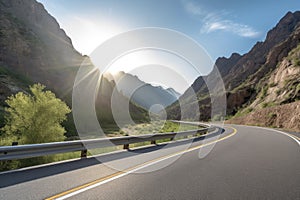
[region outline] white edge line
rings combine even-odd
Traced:
[[[299,141],[295,138],[287,133],[285,133],[285,132],[270,128],[265,127],[253,126],[244,125],[232,124],[227,124],[230,125],[240,126],[249,127],[263,129],[271,131],[274,131],[282,134],[291,138],[292,139],[300,146],[300,141]]]
[[[56,200],[63,200],[76,195],[99,186],[112,181],[119,178],[123,177],[131,173],[135,172],[139,170],[150,166],[160,162],[174,157],[180,155],[196,150],[197,150],[203,147],[208,146],[222,141],[224,140],[216,140],[216,141],[209,143],[201,145],[199,148],[193,148],[186,150],[185,151],[176,153],[166,157],[160,159],[144,165],[134,169],[128,171],[121,174],[108,179],[102,181],[89,186],[76,191],[70,193],[60,197],[56,198]],[[229,138],[234,135],[231,135],[227,138]]]

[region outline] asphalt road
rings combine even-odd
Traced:
[[[129,199],[231,199],[293,199],[300,199],[300,150],[299,141],[274,130],[253,127],[237,126],[231,126],[218,136],[209,138],[208,141],[196,140],[192,144],[190,140],[129,151],[122,151],[107,155],[57,164],[0,174],[0,199],[43,199],[51,197],[64,199],[68,197],[72,199]]]

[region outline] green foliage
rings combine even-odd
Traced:
[[[268,86],[264,86],[261,90],[261,94],[260,99],[262,99],[266,97],[268,89]]]
[[[248,108],[246,108],[242,110],[240,110],[232,117],[240,117],[245,115],[253,111],[254,109],[250,107]]]
[[[275,91],[275,92],[278,97],[281,93],[282,92],[281,89],[279,89]]]
[[[291,51],[289,53],[287,57],[287,58],[290,62],[291,60],[293,65],[295,67],[300,67],[300,44],[298,44],[298,46]]]
[[[261,104],[262,108],[271,107],[276,105],[276,103],[272,102],[267,102],[269,103],[265,102],[263,104],[262,102],[262,106]]]
[[[66,116],[70,111],[69,107],[62,101],[60,99],[56,98],[55,94],[50,91],[43,91],[45,88],[45,86],[38,84],[34,84],[30,89],[31,94],[25,94],[22,92],[20,92],[15,95],[9,97],[6,101],[8,107],[4,109],[6,113],[5,117],[6,121],[6,125],[1,129],[5,132],[5,136],[15,136],[22,144],[38,143],[58,141],[62,141],[64,138],[65,129],[60,125],[65,119],[66,121]]]
[[[277,116],[277,114],[275,113],[270,113],[268,114],[269,118],[276,118]]]
[[[180,124],[175,122],[169,121],[163,121],[157,120],[159,121],[153,121],[150,123],[146,123],[138,124],[128,125],[121,130],[120,129],[119,134],[126,135],[137,135],[146,134],[159,133],[174,132],[192,130],[199,129],[199,126],[195,125],[187,124]]]
[[[221,114],[216,114],[212,117],[211,121],[218,121],[223,120],[223,115]]]
[[[299,83],[296,88],[297,93],[299,90],[300,92],[300,83]]]
[[[300,59],[298,58],[294,60],[295,66],[296,66],[300,67]]]
[[[265,102],[263,103],[262,104],[262,108],[266,108],[268,104]]]
[[[278,84],[273,82],[268,85],[271,87],[273,87],[278,86],[276,85]]]
[[[253,111],[253,108],[249,107],[251,108],[247,108],[245,111],[246,115],[247,114]]]

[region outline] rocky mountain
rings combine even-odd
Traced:
[[[43,5],[35,0],[0,0],[0,117],[1,127],[4,123],[3,116],[5,102],[6,97],[19,91],[26,91],[29,85],[38,82],[47,86],[47,88],[53,91],[71,107],[71,97],[74,81],[78,70],[85,59],[85,65],[92,66],[92,64],[87,56],[83,56],[74,49],[71,39],[67,36],[64,30],[62,30],[57,22],[45,9]],[[147,120],[147,111],[131,103],[130,105],[136,120]],[[102,97],[98,97],[98,109],[107,105],[104,103],[110,101],[110,90],[107,90],[108,93]],[[67,123],[67,132],[68,136],[77,134],[72,120],[71,114]],[[107,116],[101,115],[99,119],[103,119],[105,123],[114,123],[113,119],[111,116],[111,111],[106,110]],[[113,82],[108,82],[109,87],[114,87]],[[120,95],[120,101],[127,97]]]
[[[171,104],[177,100],[180,94],[172,88],[165,89],[160,86],[154,86],[150,84],[146,83],[142,81],[136,76],[131,75],[130,73],[119,72],[114,75],[114,79],[117,84],[118,90],[128,98],[130,98],[135,104],[139,105],[148,110],[151,109],[151,112],[158,114],[161,108],[157,107],[152,107],[153,105],[158,104],[162,105],[162,109],[163,108]]]
[[[300,67],[300,43],[298,46],[289,52],[288,56],[284,57],[283,60],[278,63],[276,69],[262,79],[260,84],[262,88],[256,99],[255,99],[247,104],[232,118],[227,123],[252,124],[264,126],[269,126],[288,129],[292,131],[300,131],[300,123],[299,125],[300,117]]]
[[[207,76],[199,77],[191,86],[179,99],[189,105],[189,90],[195,90],[200,108],[202,114],[200,120],[208,120],[210,117],[210,99],[205,80],[212,78],[217,68],[223,79],[227,93],[227,115],[234,115],[245,109],[250,108],[247,110],[261,109],[266,106],[274,106],[293,102],[299,100],[299,91],[297,89],[299,82],[299,71],[297,70],[298,62],[300,37],[300,12],[298,11],[293,13],[289,12],[283,17],[273,29],[268,32],[266,39],[262,42],[257,42],[249,52],[241,56],[235,53],[228,58],[220,58],[216,60],[215,69]],[[167,108],[169,118],[180,118],[178,101]]]
[[[78,68],[83,61],[84,57],[75,50],[70,39],[60,27],[56,20],[46,11],[43,5],[33,0],[0,0],[0,55],[0,66],[34,82],[40,82],[57,91],[61,97],[69,95],[72,87],[74,78]]]

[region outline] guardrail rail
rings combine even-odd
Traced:
[[[61,153],[73,152],[77,151],[81,151],[81,157],[83,158],[87,157],[87,150],[99,148],[110,147],[119,145],[123,145],[123,149],[129,149],[129,145],[131,144],[143,142],[150,142],[155,145],[157,140],[168,139],[173,140],[177,138],[187,137],[192,135],[193,136],[210,132],[215,130],[217,128],[213,126],[207,126],[205,123],[205,128],[193,130],[178,132],[164,133],[148,134],[144,135],[128,136],[106,138],[83,140],[71,141],[57,142],[37,144],[31,144],[15,146],[4,146],[0,147],[0,161],[9,160],[29,158]],[[202,135],[198,137],[204,137],[207,135]]]

